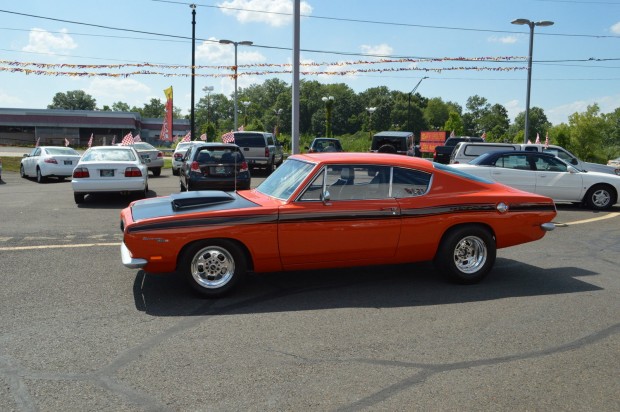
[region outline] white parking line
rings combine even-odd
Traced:
[[[616,212],[614,212],[605,215],[589,219],[582,220],[578,221],[563,223],[561,224],[567,226],[581,224],[593,222],[612,218],[619,216],[620,216],[620,213]]]
[[[120,247],[121,243],[119,241],[114,243],[91,243],[81,244],[49,245],[28,246],[6,247],[0,247],[0,251],[11,251],[28,250],[45,249],[68,248],[96,247],[99,246],[116,246]]]

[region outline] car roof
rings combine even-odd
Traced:
[[[555,158],[556,156],[550,153],[541,152],[533,151],[517,151],[511,150],[505,151],[501,150],[503,151],[498,151],[488,152],[484,154],[491,154],[499,156],[500,155],[510,154],[525,155],[533,155],[541,157],[551,157]]]
[[[316,163],[366,164],[373,165],[384,165],[404,167],[412,167],[429,170],[434,169],[433,163],[429,160],[415,157],[391,154],[359,152],[323,152],[321,153],[307,153],[290,156],[289,159],[294,159]]]
[[[376,136],[381,137],[408,137],[414,134],[412,133],[414,132],[400,131],[383,131],[381,132],[377,133],[372,137]]]

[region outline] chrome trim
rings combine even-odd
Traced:
[[[123,265],[128,268],[135,269],[139,269],[144,267],[148,262],[146,259],[140,259],[132,258],[129,250],[123,242],[121,244],[121,258]]]
[[[547,222],[549,223],[544,223],[540,225],[541,229],[545,231],[553,231],[555,228],[555,224],[551,222]]]

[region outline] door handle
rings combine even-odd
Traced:
[[[397,213],[398,209],[397,207],[385,207],[380,209],[383,211],[391,211],[394,216]]]

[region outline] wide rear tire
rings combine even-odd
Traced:
[[[236,244],[228,240],[205,240],[193,244],[184,251],[179,261],[179,269],[194,291],[205,297],[213,298],[222,296],[231,291],[246,276],[247,266],[244,254]]]
[[[434,262],[438,268],[447,279],[453,282],[463,284],[473,284],[479,282],[488,275],[494,264],[496,257],[496,246],[494,238],[488,229],[477,225],[467,225],[455,228],[446,233],[441,242]]]

